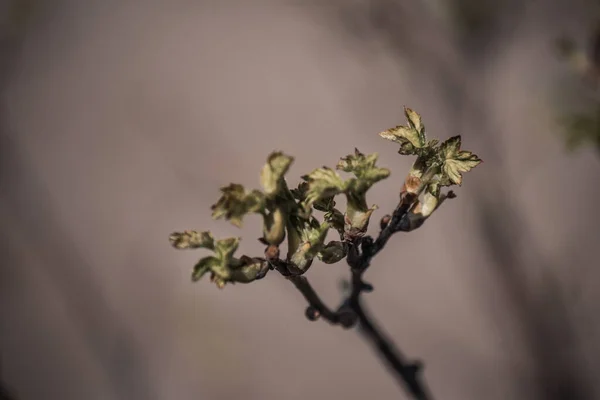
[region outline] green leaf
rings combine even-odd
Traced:
[[[421,147],[421,142],[419,134],[415,129],[403,126],[396,126],[395,128],[391,128],[379,133],[382,138],[395,142],[401,145],[404,151],[408,152],[412,149]]]
[[[233,238],[228,238],[219,240],[215,242],[215,253],[217,258],[226,263],[230,261],[238,247],[239,246],[240,238],[236,237],[235,238],[231,237]]]
[[[455,184],[460,186],[462,182],[462,173],[467,172],[474,168],[483,161],[469,151],[460,150],[461,144],[461,136],[455,136],[450,138],[441,144],[439,150],[440,157],[443,163],[442,168],[442,177],[440,183],[443,186],[448,186]]]
[[[408,122],[408,126],[398,126],[379,133],[380,136],[386,139],[400,144],[401,146],[399,153],[407,155],[415,154],[416,149],[426,146],[425,126],[422,123],[420,115],[411,109],[406,107],[404,110]]]
[[[303,242],[311,244],[313,246],[323,243],[329,228],[329,224],[325,223],[315,226],[314,225],[308,226],[302,230],[301,234],[301,238]]]
[[[421,121],[421,116],[408,107],[404,107],[404,115],[406,115],[406,119],[408,120],[408,125],[415,130],[420,133],[425,132],[425,127]],[[425,138],[423,138],[422,142],[424,143],[425,142]]]
[[[365,192],[375,183],[386,178],[390,175],[390,171],[385,168],[380,168],[375,166],[379,154],[375,153],[369,155],[365,155],[355,148],[355,153],[342,158],[337,164],[336,169],[351,173],[355,175],[356,179],[351,179],[347,184],[347,190],[350,190],[361,193]]]
[[[261,185],[263,186],[265,193],[269,196],[277,192],[281,187],[281,183],[283,179],[294,159],[290,156],[285,155],[281,152],[272,152],[267,159],[267,163],[263,168],[261,172]]]
[[[235,282],[246,283],[252,282],[261,276],[264,276],[269,269],[269,265],[267,261],[263,259],[246,257],[247,256],[243,256],[241,260],[242,264],[236,268],[231,270],[231,281]]]
[[[210,256],[203,258],[199,260],[197,264],[194,266],[192,274],[192,282],[196,282],[202,278],[205,274],[213,269],[219,265],[219,261],[217,258]]]
[[[370,183],[374,183],[378,181],[386,178],[390,175],[390,171],[385,168],[376,167],[376,163],[379,155],[375,153],[369,155],[365,155],[355,148],[355,152],[353,155],[349,155],[341,159],[337,164],[336,169],[352,173],[359,179],[366,181]]]
[[[242,227],[243,218],[246,214],[253,213],[264,213],[265,207],[265,198],[262,192],[255,190],[247,192],[242,185],[236,184],[231,184],[228,186],[221,188],[222,195],[220,199],[211,207],[212,211],[212,218],[217,219],[225,218],[230,221],[234,226]]]
[[[301,242],[296,251],[291,255],[290,260],[293,264],[297,266],[301,271],[305,271],[309,267],[313,260],[321,250],[329,228],[329,223],[324,223],[316,227],[312,226],[307,226],[300,232]]]
[[[308,184],[308,188],[306,192],[306,196],[304,202],[307,207],[324,198],[327,198],[343,192],[346,188],[346,184],[342,178],[332,169],[327,167],[323,167],[314,170],[309,174],[302,177]]]
[[[192,231],[187,230],[183,232],[175,232],[170,235],[169,240],[172,246],[178,249],[188,249],[205,248],[209,249],[214,250],[214,238],[209,231],[202,232]]]
[[[177,248],[206,248],[214,251],[214,255],[202,258],[197,262],[193,269],[192,276],[192,281],[196,282],[201,279],[204,275],[210,272],[212,281],[220,288],[224,287],[227,282],[238,282],[247,283],[257,279],[265,275],[269,269],[269,264],[264,259],[258,258],[251,258],[247,256],[243,256],[239,259],[232,257],[239,246],[240,238],[228,238],[217,240],[208,232],[185,231],[181,233],[174,233],[170,236],[170,240],[173,246]]]

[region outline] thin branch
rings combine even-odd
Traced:
[[[360,331],[375,348],[399,382],[411,395],[416,400],[431,400],[432,396],[424,383],[420,378],[421,363],[407,361],[403,355],[381,331],[363,307],[361,303],[361,293],[371,291],[373,287],[363,281],[363,275],[368,268],[373,257],[382,250],[393,234],[400,231],[407,230],[407,215],[422,190],[422,186],[415,192],[402,191],[400,202],[391,217],[385,217],[382,221],[382,229],[377,239],[367,236],[354,238],[349,244],[347,259],[352,275],[351,292],[347,298],[335,312],[327,307],[314,290],[306,277],[299,275],[290,275],[286,276],[302,294],[309,304],[306,314],[309,319],[314,320],[321,316],[330,323],[348,328],[352,327],[358,322]]]
[[[331,310],[320,298],[310,284],[307,278],[303,276],[298,275],[286,277],[288,278],[302,294],[310,305],[306,311],[306,316],[311,320],[315,320],[321,317],[332,324],[336,325],[340,325],[346,328],[350,328],[354,326],[356,322],[356,317],[352,314],[339,309],[335,311]]]
[[[361,333],[372,343],[379,353],[382,358],[386,361],[388,367],[397,379],[399,383],[407,389],[412,394],[415,399],[422,400],[426,400],[432,398],[425,384],[421,382],[419,374],[423,365],[419,362],[408,362],[398,349],[396,349],[391,340],[385,337],[380,328],[371,319],[368,314],[361,305],[360,302],[352,308],[357,313],[359,320]]]

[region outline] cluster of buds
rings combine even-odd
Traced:
[[[221,289],[227,283],[247,283],[264,277],[269,270],[275,269],[287,276],[304,274],[316,259],[328,264],[339,262],[347,256],[349,248],[366,234],[371,216],[377,208],[376,204],[369,205],[366,198],[367,191],[376,183],[390,176],[390,170],[376,166],[378,157],[377,153],[366,155],[355,149],[354,153],[340,159],[335,168],[321,167],[303,176],[297,188],[289,189],[285,176],[293,162],[293,158],[281,152],[271,153],[260,175],[262,190],[246,190],[241,184],[231,184],[221,189],[221,198],[212,206],[213,218],[228,220],[239,228],[247,214],[259,214],[263,220],[263,233],[259,240],[267,246],[263,257],[233,256],[239,245],[240,238],[214,239],[210,232],[184,231],[170,235],[170,242],[177,249],[205,248],[213,251],[215,255],[202,258],[195,266],[192,275],[194,282],[209,272],[212,281]],[[399,195],[403,198],[411,197],[411,205],[400,230],[409,231],[420,227],[445,200],[454,197],[453,191],[441,192],[443,187],[462,184],[462,175],[482,162],[476,155],[462,149],[460,136],[453,137],[440,144],[438,140],[427,140],[424,126],[419,115],[410,109],[404,108],[408,126],[400,126],[381,132],[380,136],[400,144],[399,154],[418,156],[404,181]],[[335,197],[339,195],[346,196],[346,208],[343,212],[336,207]],[[330,228],[338,232],[340,240],[325,242]],[[282,259],[280,247],[287,238],[287,255]],[[324,212],[322,222],[315,215],[314,210]],[[338,171],[351,175],[344,179]]]

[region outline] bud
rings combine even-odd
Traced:
[[[383,216],[380,221],[380,226],[381,230],[385,229],[387,227],[391,220],[391,216],[389,214],[384,216]]]
[[[314,306],[310,306],[306,308],[305,312],[306,318],[310,320],[311,321],[315,321],[319,319],[320,317],[320,313]]]

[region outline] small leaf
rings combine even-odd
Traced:
[[[280,183],[283,179],[294,159],[291,157],[286,155],[281,152],[275,152],[270,154],[267,160],[267,164],[263,168],[261,172],[261,183],[267,195],[271,195],[277,192],[280,188]]]
[[[355,148],[355,152],[353,155],[349,155],[341,159],[337,164],[336,169],[346,172],[353,173],[355,177],[362,181],[364,185],[370,186],[376,182],[386,178],[390,175],[390,171],[385,168],[380,168],[375,166],[379,154],[375,153],[369,155],[365,155]]]
[[[263,213],[265,209],[265,203],[264,194],[259,191],[255,190],[247,192],[242,185],[236,184],[231,184],[221,189],[222,195],[220,199],[211,208],[213,212],[211,216],[215,219],[225,218],[230,221],[234,226],[242,227],[243,217],[249,213]]]
[[[309,174],[302,177],[308,184],[308,189],[306,193],[305,204],[306,206],[310,206],[314,203],[324,198],[330,197],[343,192],[346,187],[346,185],[342,178],[333,170],[327,167],[323,167],[314,170]]]
[[[265,275],[269,269],[269,265],[267,261],[262,259],[246,257],[244,255],[243,261],[243,265],[237,268],[232,270],[231,275],[231,281],[236,282],[244,283],[248,283],[253,281]]]
[[[462,173],[467,172],[482,162],[477,156],[469,151],[461,151],[461,136],[453,136],[440,145],[439,152],[441,158],[443,162],[442,169],[443,175],[440,183],[444,186],[449,186],[453,184],[461,185],[462,181]]]
[[[329,228],[329,223],[324,223],[316,227],[307,227],[301,231],[301,242],[296,251],[290,256],[290,261],[302,271],[305,271],[309,267],[313,260],[321,250]]]
[[[214,240],[213,236],[208,232],[185,231],[185,232],[172,234],[170,238],[173,245],[179,248],[197,248],[204,247],[213,250],[215,254],[201,259],[196,263],[193,269],[192,276],[192,281],[196,282],[201,279],[204,275],[210,272],[212,281],[220,288],[224,287],[229,282],[233,283],[238,282],[247,283],[265,276],[269,269],[269,264],[263,259],[243,256],[239,259],[233,257],[234,252],[239,248],[240,238],[227,238],[219,240]]]
[[[203,232],[192,231],[188,231],[190,230],[182,232],[174,232],[169,236],[169,240],[172,246],[178,249],[188,249],[205,248],[209,249],[214,250],[214,238],[211,233],[207,231]]]
[[[219,261],[216,257],[208,256],[210,257],[205,257],[199,260],[197,264],[194,267],[192,274],[192,281],[196,282],[201,279],[203,275],[210,271],[215,267],[219,265]]]
[[[420,115],[408,107],[404,107],[405,116],[406,116],[410,127],[416,130],[420,134],[421,138],[421,143],[425,143],[424,131],[425,129],[422,123]]]
[[[417,148],[423,148],[426,144],[425,128],[419,114],[409,108],[405,107],[404,112],[408,122],[408,126],[397,126],[382,132],[379,135],[384,138],[395,142],[401,145],[400,153],[407,155],[413,154]]]
[[[239,245],[240,238],[234,237],[236,238],[228,238],[219,240],[215,242],[215,253],[216,257],[224,263],[228,264]]]
[[[422,147],[420,135],[416,129],[403,126],[396,126],[395,128],[391,128],[379,133],[382,138],[395,142],[401,145],[403,149],[407,152],[411,149],[410,145],[414,148]]]

